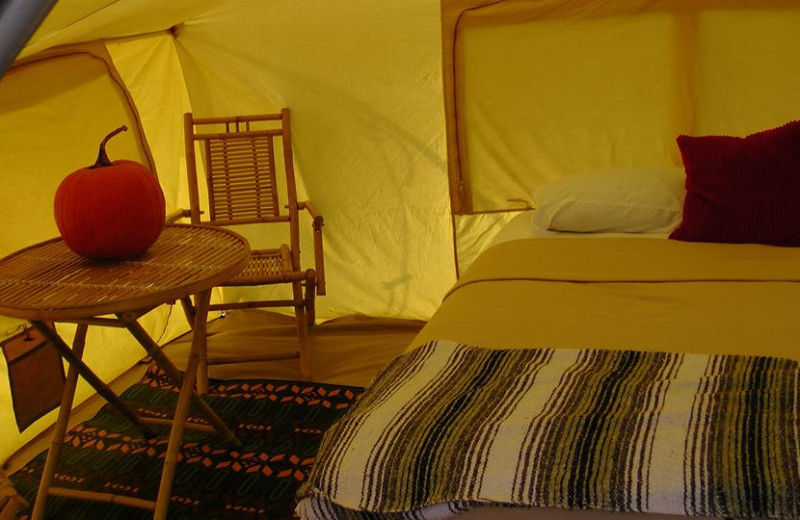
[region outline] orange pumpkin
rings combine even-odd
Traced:
[[[75,252],[90,259],[111,260],[129,259],[142,255],[157,239],[163,228],[165,217],[165,199],[156,176],[145,167],[137,162],[126,160],[110,161],[106,153],[105,145],[110,138],[128,128],[123,126],[106,136],[101,143],[97,161],[94,165],[73,172],[63,179],[56,192],[54,203],[54,212],[56,224],[66,245]]]

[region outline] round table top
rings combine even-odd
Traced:
[[[156,243],[141,256],[133,260],[111,261],[89,260],[73,252],[58,238],[39,243],[16,252],[0,260],[0,315],[31,320],[69,320],[148,309],[213,287],[233,277],[245,266],[250,254],[249,243],[240,235],[224,229],[205,226],[175,224],[165,226]]]

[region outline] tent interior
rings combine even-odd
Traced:
[[[312,380],[364,386],[388,361],[404,350],[458,278],[510,220],[529,218],[536,187],[567,175],[618,168],[682,166],[675,139],[679,135],[745,135],[798,119],[800,112],[800,6],[795,0],[400,0],[330,2],[317,0],[58,0],[0,79],[0,222],[0,257],[58,235],[52,209],[56,188],[67,174],[92,163],[102,136],[123,124],[132,129],[107,145],[111,158],[139,161],[157,174],[169,212],[189,207],[182,117],[186,111],[204,117],[275,112],[291,108],[293,149],[300,200],[311,200],[323,216],[327,294],[318,298]],[[235,311],[211,324],[210,348],[250,348],[267,341],[280,350],[292,341],[290,316]],[[114,381],[144,358],[141,348],[124,330],[91,327],[84,359],[104,381]],[[15,454],[55,422],[55,410],[21,433],[17,431],[5,364],[0,362],[0,460],[20,464]],[[189,329],[179,307],[165,304],[141,318],[145,328],[162,343],[181,338]],[[221,369],[215,377],[300,377],[284,364]],[[0,316],[2,338],[17,334],[24,322]],[[94,390],[80,381],[76,401],[89,400]],[[213,298],[238,298],[238,291],[216,289]],[[304,225],[304,252],[310,251],[311,227]],[[255,243],[258,231],[244,230],[243,234]],[[68,338],[74,325],[58,324]]]
[[[437,4],[381,6],[366,2],[333,8],[277,2],[267,7],[257,2],[171,2],[168,8],[158,2],[109,2],[61,1],[56,4],[0,82],[3,184],[3,255],[59,234],[53,218],[53,197],[62,177],[93,162],[100,138],[124,123],[131,129],[118,143],[109,142],[109,156],[139,161],[157,173],[169,211],[189,207],[183,141],[183,112],[193,111],[198,116],[265,113],[290,106],[299,199],[313,201],[325,218],[324,238],[329,294],[317,300],[317,322],[353,314],[421,321],[433,312],[442,294],[455,279],[444,156]],[[144,356],[141,347],[123,331],[91,327],[88,342],[86,361],[103,380],[112,380]],[[4,429],[0,458],[5,460],[55,418],[53,412],[20,434],[15,430],[11,398],[3,364],[1,399]],[[146,314],[141,323],[165,342],[189,330],[181,311],[165,307]],[[429,20],[411,29],[395,25],[398,16]],[[21,322],[2,317],[2,331],[17,332]],[[78,402],[94,392],[88,385],[80,384]],[[353,353],[354,363],[371,355],[364,349]],[[331,15],[348,21],[348,27],[330,23]]]

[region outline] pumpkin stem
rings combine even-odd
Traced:
[[[106,152],[105,147],[106,143],[113,137],[119,133],[127,130],[127,126],[123,125],[110,133],[104,138],[100,144],[98,157],[94,165],[89,168],[97,168],[102,167],[113,166],[114,164],[109,158]]]

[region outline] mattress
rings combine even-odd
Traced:
[[[747,360],[755,355],[795,365],[800,356],[796,346],[798,329],[794,302],[800,301],[800,250],[759,245],[691,243],[651,238],[598,237],[591,240],[556,238],[501,240],[485,252],[447,294],[441,306],[406,351],[406,357],[434,345],[466,345],[501,351],[548,349],[556,352],[577,351],[660,353],[684,356],[736,356]],[[499,514],[513,518],[627,518],[641,514],[622,510],[567,510],[562,507],[511,508],[482,501],[452,504],[445,508],[418,510],[411,517],[398,513],[386,518],[441,518],[457,513],[464,518],[493,518]],[[309,496],[317,498],[313,476],[298,510],[306,518],[314,518],[324,510],[312,506]],[[650,509],[647,518],[680,518],[675,512]],[[367,471],[346,476],[358,482],[381,478]],[[325,467],[325,452],[320,452],[319,467]],[[796,468],[800,463],[793,455],[788,464]],[[790,401],[796,403],[796,386]],[[375,449],[368,445],[352,449]]]
[[[434,339],[445,339],[494,348],[528,348],[537,344],[567,348],[629,348],[683,352],[750,354],[755,343],[763,343],[769,355],[800,359],[794,303],[800,295],[800,250],[763,245],[694,243],[655,239],[594,238],[590,240],[553,238],[504,242],[486,250],[448,293],[439,309],[408,348],[412,349]]]

